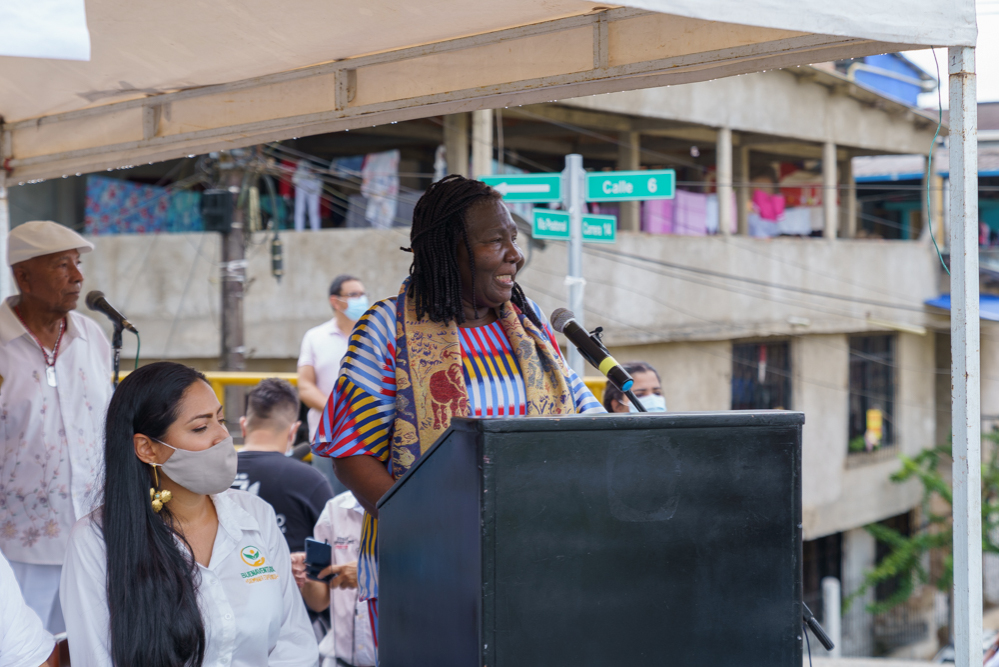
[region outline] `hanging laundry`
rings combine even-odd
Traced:
[[[780,233],[778,221],[764,219],[754,210],[748,214],[748,218],[749,236],[756,237],[766,238],[778,236]]]
[[[335,178],[341,179],[353,184],[357,184],[360,180],[365,157],[362,155],[357,156],[343,157],[334,158],[330,164],[330,171]]]
[[[771,237],[776,236],[780,233],[779,222],[784,216],[785,202],[783,195],[772,195],[760,189],[754,189],[751,200],[753,209],[748,218],[750,236],[759,237]]]
[[[764,220],[777,221],[782,217],[785,207],[785,200],[783,195],[771,195],[759,189],[754,189],[752,196],[752,202],[754,209]]]
[[[386,229],[391,228],[396,217],[399,186],[399,168],[400,152],[395,150],[385,152],[369,154],[365,157],[362,173],[361,194],[367,198],[367,207],[365,217],[372,227]]]
[[[677,235],[696,236],[703,236],[707,234],[707,205],[708,195],[677,189],[675,201],[673,233]]]
[[[673,234],[674,220],[674,206],[675,200],[652,200],[643,202],[641,209],[641,227],[643,232],[659,234]]]
[[[278,195],[290,199],[293,193],[293,189],[291,179],[296,169],[296,163],[291,160],[281,160],[279,168],[281,174],[278,178]]]
[[[174,191],[170,194],[166,225],[169,232],[181,233],[200,232],[204,231],[204,222],[201,211],[201,200],[202,196],[200,192],[186,191]]]
[[[128,181],[100,176],[88,176],[86,183],[86,198],[84,224],[86,233],[97,235],[129,233],[157,233],[167,231],[167,214],[170,202],[168,188],[139,184]]]
[[[305,159],[299,161],[292,179],[295,189],[295,210],[294,215],[296,231],[304,231],[306,211],[307,209],[311,230],[316,231],[321,228],[320,209],[320,196],[322,189],[322,182]]]
[[[439,181],[447,175],[446,148],[444,145],[439,145],[435,151],[434,164],[434,182]],[[494,171],[494,173],[506,173],[504,172],[498,172]]]
[[[812,217],[812,210],[817,208],[821,211],[821,207],[798,206],[785,209],[782,219],[778,221],[778,230],[780,234],[809,236],[812,231],[811,221]]]

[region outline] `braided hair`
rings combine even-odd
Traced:
[[[456,175],[448,175],[430,186],[415,206],[411,231],[411,250],[414,256],[410,271],[411,278],[407,296],[414,299],[417,317],[429,316],[432,321],[446,324],[452,321],[460,325],[466,321],[462,304],[462,284],[456,251],[458,241],[463,242],[467,251],[472,279],[471,291],[475,300],[475,261],[467,230],[466,212],[476,203],[501,200],[501,194],[483,182]],[[544,329],[540,319],[518,284],[514,282],[511,300],[539,329]]]

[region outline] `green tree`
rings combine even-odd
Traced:
[[[899,455],[902,468],[891,476],[891,481],[900,484],[915,478],[921,482],[923,489],[921,505],[922,523],[909,537],[881,524],[869,524],[865,529],[876,539],[889,547],[890,551],[875,568],[866,573],[862,586],[845,600],[844,609],[854,600],[879,584],[894,581],[898,585],[887,599],[869,604],[867,608],[873,614],[883,613],[907,601],[920,585],[930,584],[949,595],[953,581],[953,565],[952,490],[949,480],[942,474],[941,466],[950,467],[952,462],[951,442],[947,444],[924,450],[914,457]],[[993,538],[999,527],[999,431],[983,435],[983,444],[990,443],[988,460],[981,468],[982,553],[999,553],[999,546]],[[925,556],[932,552],[943,555],[943,568],[937,573],[924,566]],[[934,506],[947,508],[942,512],[933,512]]]

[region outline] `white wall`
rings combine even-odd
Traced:
[[[848,300],[833,299],[720,278],[589,250],[584,254],[586,325],[605,327],[608,345],[619,346],[665,342],[722,341],[755,336],[817,334],[871,330],[866,318],[925,325],[931,319],[921,312],[923,300],[936,296],[936,260],[928,245],[899,241],[685,237],[624,233],[609,249],[693,269],[713,271],[781,286],[833,293]],[[86,289],[102,289],[142,331],[144,356],[151,358],[213,358],[218,355],[219,255],[217,234],[95,236],[96,252],[84,258]],[[246,342],[250,359],[294,359],[304,331],[330,317],[326,295],[330,279],[343,272],[359,275],[373,299],[396,294],[412,258],[398,248],[408,244],[408,230],[334,230],[283,234],[285,277],[279,284],[270,274],[270,250],[261,234],[248,249],[248,281],[245,306]],[[567,292],[564,282],[566,259],[564,244],[548,243],[545,251],[535,251],[529,265],[518,280],[547,313],[565,304]],[[873,305],[855,300],[890,302],[912,310]]]
[[[831,93],[829,88],[783,69],[683,85],[621,92],[559,101],[561,104],[651,118],[656,118],[772,135],[819,143],[829,140],[839,145],[889,153],[923,153],[932,139],[936,124],[922,123],[918,129],[911,115],[903,118],[845,95]]]
[[[933,333],[925,336],[903,333],[896,334],[896,449],[881,455],[848,455],[849,337],[844,334],[803,335],[790,338],[792,375],[792,409],[805,413],[802,459],[803,531],[806,540],[858,527],[909,511],[919,503],[921,488],[917,483],[895,484],[888,478],[899,468],[897,453],[912,455],[935,444],[935,365]],[[671,343],[611,348],[618,361],[648,361],[659,371],[670,411],[730,410],[731,406],[731,341],[689,343]]]

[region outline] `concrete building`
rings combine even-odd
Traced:
[[[675,167],[681,186],[716,193],[719,234],[690,237],[642,232],[642,208],[628,203],[616,210],[621,227],[616,245],[585,248],[586,326],[603,326],[607,343],[618,360],[647,360],[661,372],[668,407],[675,411],[781,408],[805,411],[803,475],[806,592],[816,602],[822,576],[836,576],[850,594],[879,556],[878,547],[862,526],[884,520],[902,528],[915,525],[920,487],[890,483],[899,453],[914,454],[946,439],[949,361],[944,360],[947,319],[923,303],[942,292],[939,264],[928,240],[859,239],[852,159],[857,156],[917,153],[932,143],[936,118],[862,87],[830,67],[801,67],[674,87],[618,93],[498,111],[496,115],[417,121],[298,140],[293,149],[329,158],[400,147],[401,184],[413,192],[426,187],[441,143],[451,171],[481,174],[507,162],[532,171],[559,170],[564,154],[579,151],[590,169]],[[95,253],[84,259],[89,289],[100,289],[142,330],[142,359],[180,359],[203,368],[217,367],[219,352],[219,236],[213,233],[97,236]],[[280,282],[271,276],[267,234],[255,234],[248,245],[245,319],[248,368],[293,371],[303,332],[329,317],[325,295],[330,278],[345,271],[359,276],[376,299],[394,294],[409,267],[408,230],[401,226],[388,229],[338,229],[282,236],[286,273]],[[782,163],[799,163],[823,196],[815,230],[797,237],[748,237],[753,189],[778,186]],[[84,179],[68,178],[11,189],[13,222],[49,216],[80,227]],[[521,285],[548,313],[565,303],[566,245],[532,242]],[[877,623],[857,604],[844,624],[846,653],[924,649],[933,632],[931,613],[921,607],[922,635],[879,639]],[[999,401],[999,345],[987,349],[983,332],[983,407],[987,390]],[[879,442],[865,443],[869,410],[878,410],[884,423]],[[132,178],[159,179],[168,166],[154,165],[119,173]],[[176,179],[191,174],[194,164],[170,163]],[[128,338],[123,357],[135,354],[134,340]]]

